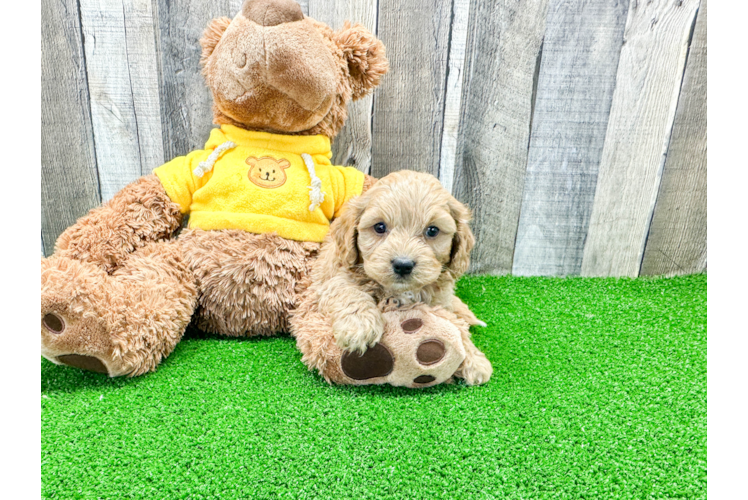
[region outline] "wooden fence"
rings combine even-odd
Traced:
[[[706,270],[706,145],[707,33],[706,0],[309,0],[300,2],[305,13],[338,29],[346,18],[363,23],[384,41],[392,69],[374,95],[351,105],[349,122],[334,143],[334,161],[379,176],[404,168],[430,172],[473,210],[477,241],[471,272],[492,274],[618,276],[695,273]],[[171,158],[202,147],[211,128],[210,96],[199,72],[199,37],[210,18],[235,15],[242,0],[42,0],[42,246],[48,255],[61,231],[133,180]]]

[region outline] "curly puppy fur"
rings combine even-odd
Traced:
[[[400,171],[384,177],[361,196],[350,201],[343,215],[334,221],[312,270],[309,296],[315,303],[307,306],[330,320],[335,342],[340,349],[363,353],[381,340],[385,322],[378,304],[391,298],[403,305],[418,303],[441,307],[472,325],[484,325],[454,294],[454,282],[468,269],[470,252],[475,241],[469,226],[470,211],[447,192],[432,175],[408,171]],[[466,328],[462,339],[465,347],[466,359],[457,374],[470,383],[482,383],[488,380],[492,372],[491,364],[473,344]],[[413,269],[407,273],[396,271],[396,261],[409,261]]]

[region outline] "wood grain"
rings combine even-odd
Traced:
[[[457,149],[462,97],[463,74],[470,4],[470,0],[454,0],[450,44],[442,136],[442,141],[440,154],[439,179],[444,188],[451,192],[453,191],[454,171]]]
[[[463,106],[455,167],[454,193],[456,197],[470,206],[474,215],[473,230],[478,242],[472,254],[471,273],[507,274],[511,269],[525,174],[532,109],[534,78],[539,63],[540,48],[545,28],[547,0],[489,1],[471,0],[462,100]]]
[[[108,200],[126,185],[164,162],[158,87],[157,58],[155,47],[154,26],[150,0],[80,0],[81,21],[85,42],[86,64],[91,102],[92,125],[97,144],[96,153],[102,199]]]
[[[706,0],[702,0],[699,10],[688,58],[660,188],[650,228],[640,274],[645,275],[668,275],[698,273],[706,269],[707,247],[707,13]]]
[[[513,262],[513,274],[565,276],[580,274],[585,239],[592,209],[599,164],[603,148],[628,9],[628,1],[612,2],[605,0],[550,0],[535,102],[524,191]]]
[[[638,276],[673,123],[693,21],[699,0],[668,1],[654,0],[649,2],[631,1],[618,70],[617,79],[598,178],[598,182],[583,259],[581,273],[586,276]]]
[[[73,0],[42,0],[41,7],[42,29],[41,58],[41,210],[42,240],[46,255],[51,255],[56,240],[60,233],[101,201],[98,184],[84,55],[77,3]]]
[[[212,99],[200,71],[199,61],[201,52],[199,41],[205,28],[211,19],[224,16],[232,18],[241,9],[242,0],[154,0],[154,12],[158,25],[156,32],[156,49],[159,56],[159,83],[164,157],[167,161],[175,157],[203,147],[212,127]]]
[[[438,172],[443,124],[444,106],[452,1],[425,0],[379,0],[378,37],[385,43],[391,70],[375,93],[374,102],[372,165],[371,174],[380,178],[390,172],[405,169],[428,172],[438,177]]]
[[[353,166],[365,173],[370,173],[371,167],[371,159],[372,137],[371,124],[373,101],[372,94],[348,105],[348,118],[345,125],[333,142],[333,164],[347,166]],[[308,0],[308,15],[313,18],[328,25],[335,30],[341,29],[347,19],[353,23],[360,23],[376,35],[377,23],[377,0]]]

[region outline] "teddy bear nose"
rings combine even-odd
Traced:
[[[245,17],[259,25],[267,27],[274,26],[284,23],[303,20],[304,16],[299,4],[293,0],[247,0],[243,5],[242,12]]]

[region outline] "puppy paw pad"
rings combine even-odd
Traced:
[[[108,374],[108,370],[101,360],[95,357],[75,354],[58,356],[57,359],[64,364],[81,369],[95,372]]]
[[[60,334],[64,332],[65,326],[65,322],[61,317],[56,314],[52,313],[47,313],[42,319],[42,325],[49,331],[54,334]]]
[[[413,379],[414,384],[415,383],[422,384],[426,384],[434,381],[436,377],[429,375],[422,375]]]
[[[345,375],[354,380],[364,380],[377,377],[383,377],[388,375],[394,370],[394,357],[386,347],[381,344],[377,344],[370,348],[362,355],[356,352],[345,352],[341,359],[341,367]]]
[[[401,327],[406,334],[410,334],[414,333],[420,329],[423,325],[423,321],[419,318],[412,318],[407,320],[406,320],[401,323]]]
[[[425,365],[433,365],[443,359],[446,353],[446,349],[444,345],[441,341],[434,339],[430,339],[422,342],[417,349],[416,353],[416,357],[420,364]]]

